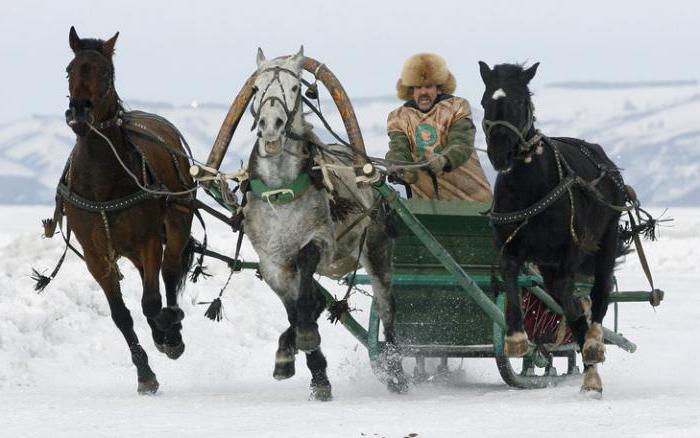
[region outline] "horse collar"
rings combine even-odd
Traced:
[[[249,183],[249,188],[255,197],[271,204],[282,204],[289,203],[301,197],[308,189],[311,184],[310,176],[305,172],[298,174],[296,179],[289,184],[274,188],[267,185],[259,178],[251,179]]]

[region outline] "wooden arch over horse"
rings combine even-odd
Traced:
[[[342,118],[350,144],[355,152],[355,164],[365,164],[364,158],[366,154],[364,142],[354,109],[346,92],[337,78],[326,65],[310,57],[304,57],[303,64],[304,70],[314,75],[324,86],[331,96]],[[232,138],[243,114],[248,106],[255,93],[254,85],[256,78],[255,71],[247,80],[234,100],[226,116],[217,136],[207,161],[207,167],[218,169],[222,162]]]

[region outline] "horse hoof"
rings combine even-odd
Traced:
[[[585,385],[581,387],[580,393],[583,397],[598,400],[602,399],[602,388],[586,388]]]
[[[591,366],[585,370],[584,375],[582,387],[580,392],[585,395],[592,398],[598,398],[602,397],[602,381],[595,367]]]
[[[161,331],[165,332],[169,331],[174,325],[180,323],[184,318],[184,312],[179,307],[175,306],[170,307],[162,308],[159,312],[153,319],[156,325]]]
[[[155,376],[140,382],[139,380],[137,390],[138,394],[143,395],[152,395],[156,394],[159,388],[159,384]]]
[[[390,392],[398,394],[403,394],[408,392],[408,381],[404,373],[399,373],[401,374],[396,374],[388,377],[387,384],[387,388]]]
[[[178,345],[172,346],[167,344],[163,345],[164,352],[169,359],[175,360],[179,358],[183,354],[185,350],[185,346],[184,342],[180,342]]]
[[[154,342],[155,346],[159,352],[165,354],[165,345],[162,343],[160,343]]]
[[[276,358],[275,368],[273,374],[274,379],[279,380],[284,380],[293,377],[295,374],[295,366],[294,357],[292,356],[290,361],[289,358],[285,358],[285,360],[281,360],[281,358]]]
[[[302,329],[296,328],[296,334],[295,343],[297,349],[307,353],[312,352],[318,349],[321,342],[321,338],[317,326],[309,329]]]
[[[527,352],[529,347],[527,334],[524,332],[516,332],[511,335],[505,337],[504,350],[506,356],[511,357],[523,357]]]
[[[330,401],[333,399],[332,392],[332,388],[329,382],[328,384],[311,385],[311,389],[310,400],[323,401]]]

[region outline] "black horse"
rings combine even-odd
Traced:
[[[582,391],[602,392],[602,384],[595,365],[605,360],[605,350],[601,323],[606,313],[616,259],[619,254],[619,217],[627,199],[624,184],[617,168],[598,145],[571,138],[548,138],[535,129],[532,101],[528,85],[535,75],[539,62],[526,70],[520,65],[506,64],[496,65],[492,71],[485,62],[480,62],[480,72],[486,88],[481,102],[485,112],[483,124],[488,147],[488,156],[497,173],[491,219],[497,246],[501,250],[500,266],[505,284],[507,333],[504,350],[509,357],[521,357],[528,351],[528,337],[524,331],[517,278],[524,261],[536,263],[543,277],[546,289],[563,307],[567,321],[581,349],[585,368]],[[574,294],[574,278],[576,273],[595,276],[591,292],[591,322],[590,327],[580,300]]]

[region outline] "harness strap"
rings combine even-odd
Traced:
[[[663,298],[663,292],[657,289],[655,289],[653,280],[649,265],[638,233],[632,233],[633,239],[643,271],[648,281],[651,288],[650,303],[653,307],[658,306]],[[630,210],[628,211],[628,215],[631,227],[633,230],[637,228],[636,222]]]
[[[576,183],[576,178],[570,175],[565,178],[552,190],[539,201],[526,209],[508,213],[500,213],[491,211],[489,214],[491,224],[498,225],[519,222],[529,219],[542,212],[554,203]]]
[[[66,201],[72,205],[84,210],[96,213],[104,211],[115,211],[125,209],[150,199],[155,199],[159,196],[154,196],[146,192],[139,191],[125,197],[120,198],[108,201],[94,201],[86,199],[78,195],[74,192],[70,190],[66,184],[59,182],[57,189],[57,193]]]

